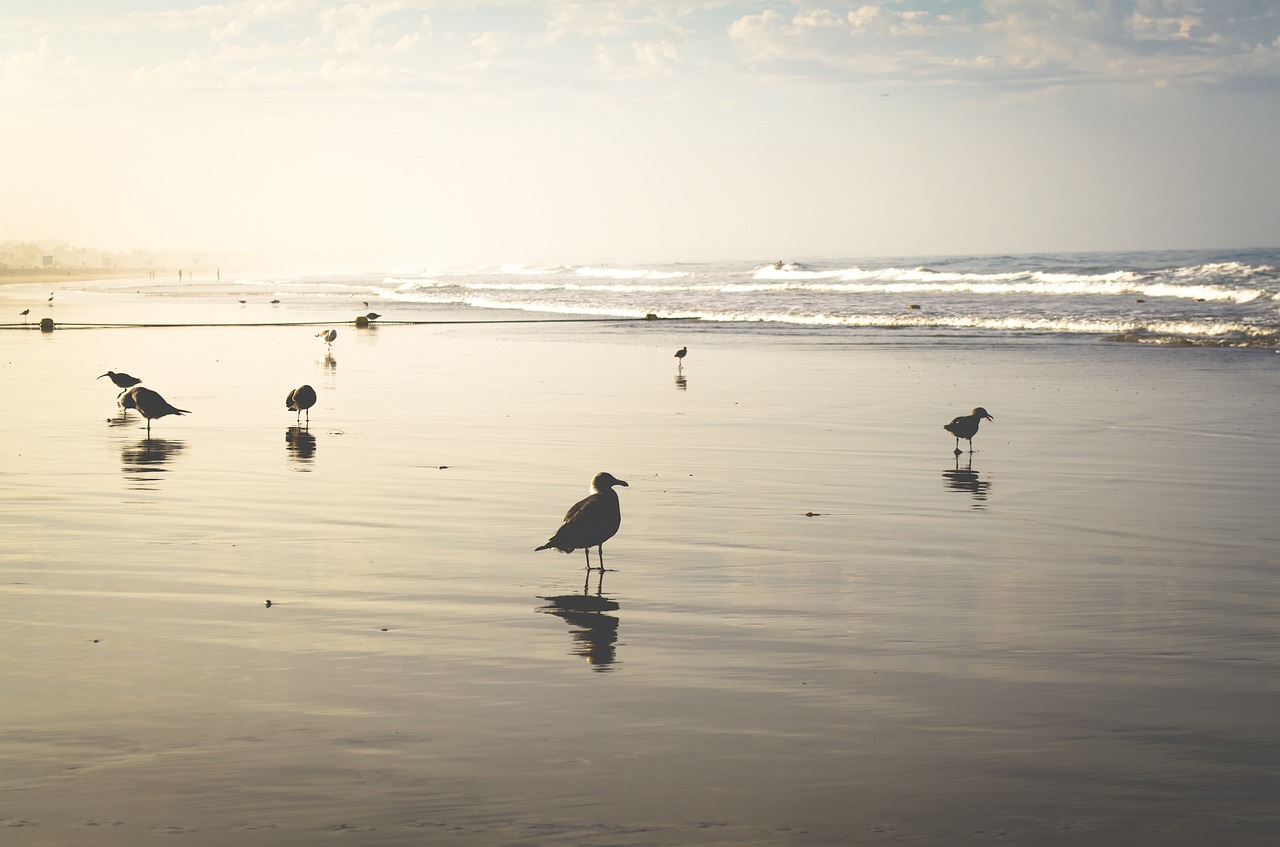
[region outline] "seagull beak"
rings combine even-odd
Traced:
[[[616,480],[616,483],[624,487],[629,487],[628,483],[622,480]]]
[[[994,419],[990,414],[986,414],[988,415],[984,415],[985,419],[993,421]]]

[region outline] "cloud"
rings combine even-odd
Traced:
[[[820,6],[790,7],[779,3],[760,12],[740,16],[728,26],[727,35],[747,67],[796,79],[811,78],[831,82],[894,82],[995,88],[1100,84],[1148,84],[1155,80],[1185,85],[1213,85],[1236,79],[1280,81],[1280,56],[1276,50],[1280,13],[1269,3],[1246,0],[1199,4],[1183,0],[1133,0],[1129,2],[1098,2],[1094,0],[984,0],[980,3],[956,4],[944,15],[906,2],[865,4],[841,14]]]
[[[1237,84],[1280,87],[1280,15],[1272,0],[931,0],[889,0],[848,4],[824,0],[541,0],[354,0],[228,0],[178,9],[99,14],[67,21],[33,11],[20,23],[4,24],[6,55],[0,62],[0,103],[32,96],[50,102],[121,101],[143,106],[150,96],[167,103],[185,90],[192,98],[307,98],[345,94],[414,98],[423,92],[468,94],[560,89],[563,99],[608,98],[601,85],[626,85],[642,78],[698,73],[699,83],[736,87],[763,76],[792,86],[812,82],[848,86],[925,85],[980,92],[1093,85],[1195,86]]]
[[[643,43],[639,42],[633,42],[633,49],[637,65],[643,69],[654,72],[670,72],[684,64],[676,45],[669,41]]]

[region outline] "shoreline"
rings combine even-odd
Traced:
[[[145,278],[154,271],[158,272],[163,269],[143,268],[115,269],[111,268],[0,268],[0,285],[37,283],[42,281],[53,282],[85,282],[110,279]]]

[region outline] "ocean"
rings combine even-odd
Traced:
[[[1035,254],[1029,255],[888,257],[873,259],[734,261],[692,263],[619,263],[511,264],[482,267],[438,267],[410,271],[297,275],[203,274],[179,284],[173,274],[164,279],[93,284],[104,295],[138,292],[153,297],[243,298],[249,305],[276,298],[316,312],[317,319],[332,311],[347,317],[356,299],[383,314],[383,322],[425,320],[442,307],[462,308],[481,320],[496,311],[525,311],[529,316],[697,319],[751,327],[754,331],[843,333],[850,340],[911,342],[943,335],[950,339],[1096,340],[1160,344],[1273,348],[1280,344],[1280,249]]]

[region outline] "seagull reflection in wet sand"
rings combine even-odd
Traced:
[[[591,576],[588,571],[582,594],[539,597],[549,603],[536,611],[561,617],[570,627],[570,635],[573,642],[572,653],[586,659],[594,671],[603,672],[610,670],[609,666],[616,662],[616,643],[618,638],[619,618],[605,613],[616,611],[621,607],[616,601],[602,595],[603,572],[600,572],[595,595],[589,593]]]
[[[960,465],[960,454],[956,454],[955,459],[955,468],[942,471],[947,488],[958,492],[971,494],[974,501],[973,508],[984,508],[991,482],[980,480],[978,472],[972,469],[972,454],[970,454],[964,466]]]
[[[571,553],[577,549],[584,549],[588,570],[592,569],[590,563],[590,548],[594,546],[598,551],[599,568],[603,573],[602,545],[617,533],[621,519],[619,498],[613,486],[628,487],[628,483],[616,478],[611,473],[601,472],[592,477],[592,493],[572,506],[566,514],[560,527],[548,541],[534,550],[538,551],[554,548],[566,553]]]
[[[126,445],[121,448],[122,471],[127,479],[135,483],[158,483],[159,475],[167,472],[166,465],[185,450],[186,445],[183,441],[148,437],[132,445]],[[138,488],[151,488],[151,485],[134,485]]]
[[[310,465],[315,457],[317,442],[316,437],[310,433],[305,426],[294,425],[287,428],[285,436],[286,446],[288,454],[303,465]],[[299,470],[310,470],[310,467],[300,467]]]

